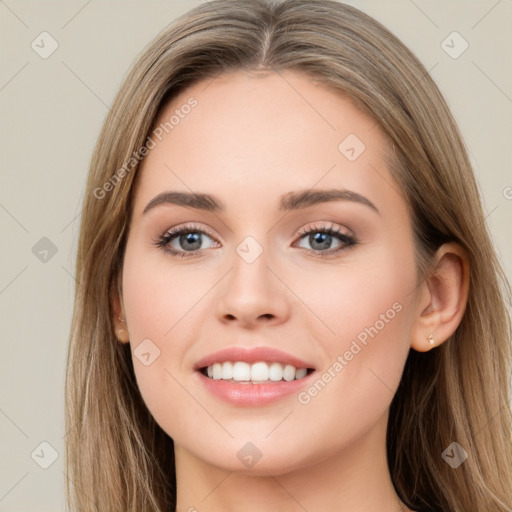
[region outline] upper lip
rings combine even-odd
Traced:
[[[197,370],[218,363],[229,361],[235,362],[240,361],[249,363],[264,362],[277,362],[291,365],[298,369],[301,368],[315,369],[312,365],[296,357],[271,347],[262,346],[253,348],[237,347],[230,347],[211,354],[201,359],[195,364],[194,369]]]

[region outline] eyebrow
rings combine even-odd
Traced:
[[[364,196],[360,194],[349,190],[331,189],[324,190],[313,189],[297,191],[288,192],[280,197],[279,210],[286,211],[296,210],[323,203],[343,200],[358,203],[366,206],[370,208],[380,215],[378,208],[368,199]],[[216,197],[212,195],[204,193],[192,193],[173,191],[167,191],[158,195],[151,200],[144,209],[143,214],[160,205],[167,204],[172,204],[212,212],[221,212],[225,211],[225,205]]]

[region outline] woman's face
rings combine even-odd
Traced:
[[[418,311],[417,282],[410,214],[384,160],[391,147],[375,122],[338,94],[298,72],[251,74],[239,71],[195,84],[180,94],[161,113],[157,123],[168,124],[155,130],[138,179],[123,269],[123,309],[128,328],[136,378],[144,400],[158,424],[174,439],[178,457],[187,455],[228,470],[278,474],[344,454],[348,457],[359,444],[384,444],[388,409],[397,388],[410,346],[410,335]],[[189,194],[214,196],[214,200],[194,198]]]

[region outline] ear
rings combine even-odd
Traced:
[[[117,338],[120,342],[125,343],[129,342],[129,335],[125,317],[124,309],[122,301],[121,276],[119,276],[117,280],[118,283],[117,288],[113,295],[112,300],[112,308],[114,317],[113,322],[116,335]]]
[[[420,352],[425,352],[443,343],[454,333],[460,322],[466,308],[469,288],[469,262],[466,252],[459,244],[449,243],[441,246],[434,257],[433,268],[420,287],[417,316],[413,326],[411,342],[411,347]]]

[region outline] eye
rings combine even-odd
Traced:
[[[217,242],[204,229],[192,224],[172,228],[156,239],[153,244],[169,253],[171,256],[185,258],[198,256],[200,252],[205,249],[221,245]],[[334,228],[332,222],[330,226],[323,225],[310,227],[301,231],[299,235],[299,242],[305,241],[310,244],[310,248],[298,246],[320,256],[328,256],[339,253],[356,245],[358,241],[355,236],[344,233],[338,228]],[[205,236],[213,242],[209,247],[203,247],[203,239]]]
[[[323,225],[319,226],[314,226],[301,231],[300,236],[300,241],[304,240],[309,243],[311,249],[305,248],[321,256],[327,256],[339,253],[351,247],[355,246],[358,242],[355,236],[344,233],[338,228],[334,228],[332,223],[330,226]],[[333,241],[335,246],[333,247]]]
[[[204,230],[194,225],[183,226],[172,228],[159,237],[155,241],[155,245],[162,248],[173,256],[186,258],[196,256],[199,251],[209,247],[203,247],[203,236],[213,240]]]

